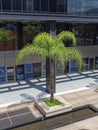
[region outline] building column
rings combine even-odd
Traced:
[[[72,24],[68,23],[67,24],[66,22],[65,27],[67,31],[72,31]]]
[[[50,93],[51,90],[50,90],[50,59],[48,57],[46,57],[46,90],[47,92]],[[46,25],[45,25],[45,31],[49,33],[54,37],[56,36],[56,22],[48,22],[48,23],[46,23]],[[54,63],[54,70],[53,70],[54,72],[52,72],[54,80],[55,81],[55,63]],[[54,84],[54,93],[56,91],[56,88],[55,88],[55,82],[53,83]],[[55,62],[55,61],[54,61]]]
[[[93,41],[93,45],[96,45],[97,44],[98,36],[97,38],[98,32],[98,24],[96,24],[95,27],[95,31]]]
[[[23,42],[23,23],[22,22],[18,22],[17,25],[17,40],[18,46],[17,47],[19,51],[23,46],[24,45]]]

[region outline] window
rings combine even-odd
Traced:
[[[2,0],[2,9],[3,11],[11,11],[11,0],[8,1],[8,0]],[[1,3],[1,2],[0,3]],[[1,5],[1,4],[0,4]],[[1,7],[1,6],[0,7]]]
[[[34,11],[40,11],[40,0],[34,0]]]
[[[23,0],[23,12],[27,12],[27,0]]]
[[[21,11],[21,0],[13,0],[13,10],[16,11]]]
[[[41,0],[41,11],[46,11],[47,13],[48,9],[48,0]]]
[[[98,0],[68,0],[68,14],[74,14],[74,15],[78,14],[81,15],[79,14],[86,15],[98,15]]]
[[[33,71],[34,77],[41,77],[41,63],[33,63],[33,66],[34,70]]]
[[[64,12],[64,0],[57,0],[57,12]]]
[[[49,0],[49,12],[56,12],[56,8],[57,0]]]
[[[28,0],[27,3],[27,8],[28,12],[32,12],[33,10],[33,0]]]
[[[1,1],[3,0],[0,0],[0,12],[1,10]]]

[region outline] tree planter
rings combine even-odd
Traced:
[[[54,98],[58,100],[62,103],[59,105],[49,107],[45,102],[45,100],[46,100],[48,99],[39,100],[41,101],[36,101],[35,104],[36,106],[45,117],[49,117],[52,116],[64,113],[69,111],[72,110],[72,105],[67,101],[60,96],[58,96]]]

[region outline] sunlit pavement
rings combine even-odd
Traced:
[[[73,123],[69,125],[67,125],[53,130],[98,130],[98,116],[96,116],[88,119],[87,119],[74,123]]]
[[[48,96],[48,93],[46,93],[46,89],[45,88],[46,84],[45,79],[41,78],[42,79],[33,79],[33,80],[17,82],[5,84],[0,84],[0,107],[7,106],[12,104],[16,104],[31,101],[36,100]],[[72,74],[68,74],[56,77],[56,91],[55,95],[58,95],[72,92],[86,89],[93,88],[97,86],[98,86],[98,70],[93,70],[95,71],[91,71],[83,72],[79,74],[78,73]]]

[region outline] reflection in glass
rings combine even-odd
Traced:
[[[33,10],[33,0],[28,0],[27,3],[27,10],[28,12],[32,12]]]
[[[11,11],[11,0],[7,1],[9,0],[2,0],[2,9],[4,11]],[[1,1],[0,4],[1,5]],[[0,7],[1,7],[1,6],[0,6]]]
[[[34,11],[40,11],[40,0],[33,0],[34,4]]]
[[[23,0],[23,12],[27,12],[27,0]]]
[[[33,63],[34,70],[33,75],[34,73],[34,77],[41,77],[41,63]]]
[[[47,13],[56,13],[72,15],[82,15],[97,16],[98,14],[98,0],[0,0],[0,7],[1,11],[6,11],[10,12],[8,11],[21,12],[25,12],[29,13],[33,12],[44,13],[42,12]]]
[[[56,12],[56,6],[57,0],[49,0],[49,12]]]
[[[45,12],[49,10],[48,7],[48,1],[50,0],[41,0],[41,11],[45,11]]]
[[[16,11],[21,11],[21,0],[13,0],[13,10]]]
[[[57,12],[64,12],[64,0],[57,0]]]
[[[68,5],[68,12],[66,13],[71,14],[77,15],[75,14],[89,15],[98,15],[98,0],[85,0],[87,1],[81,0],[74,0],[76,1],[72,0],[68,0],[67,7]]]

